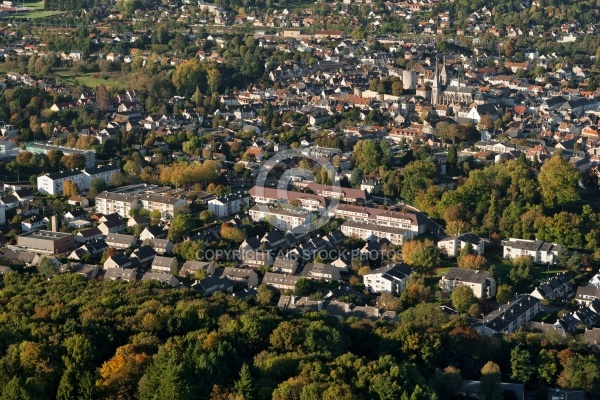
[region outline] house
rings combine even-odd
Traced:
[[[18,207],[20,204],[18,199],[15,195],[5,194],[0,196],[0,206],[1,206],[7,209],[12,209]]]
[[[534,289],[530,295],[541,300],[545,299],[548,300],[554,300],[565,297],[572,293],[572,287],[570,279],[566,274],[562,273],[541,283]]]
[[[47,217],[37,216],[39,215],[34,215],[21,221],[21,230],[24,232],[28,232],[45,228],[47,227],[49,220]]]
[[[457,257],[462,249],[470,244],[472,251],[480,255],[484,254],[484,241],[478,236],[472,233],[459,234],[461,235],[450,236],[440,240],[438,243],[438,248],[445,254],[450,257]]]
[[[340,270],[332,265],[331,264],[317,263],[308,263],[304,268],[302,272],[303,277],[315,280],[322,280],[330,282],[333,281],[340,281]]]
[[[150,242],[150,246],[159,254],[169,254],[172,252],[174,244],[169,240],[167,239],[152,239]]]
[[[493,297],[496,295],[496,282],[495,280],[488,271],[471,270],[460,268],[451,268],[439,281],[440,288],[444,291],[451,292],[459,285],[465,285],[471,288],[475,296],[479,299]]]
[[[303,277],[290,275],[283,273],[268,272],[264,275],[262,283],[270,286],[280,290],[295,290],[296,283]]]
[[[65,218],[68,222],[80,219],[84,219],[87,217],[87,213],[85,210],[81,209],[77,209],[66,212],[64,215],[64,220]]]
[[[142,245],[137,249],[131,253],[130,258],[136,258],[141,266],[144,267],[151,264],[156,256],[156,252],[149,246]]]
[[[93,228],[86,229],[84,230],[80,230],[75,236],[75,241],[78,243],[84,243],[93,240],[97,240],[102,239],[104,235],[101,230],[97,227],[93,227]]]
[[[215,217],[220,218],[228,217],[228,216],[239,213],[243,207],[248,208],[249,206],[249,195],[246,193],[238,192],[223,196],[217,197],[208,201],[208,209],[214,213]]]
[[[600,288],[592,286],[578,286],[575,297],[575,301],[580,304],[587,305],[591,304],[595,299],[600,299]]]
[[[298,261],[294,259],[289,258],[277,257],[275,260],[271,269],[274,272],[278,272],[291,275],[295,274],[298,267]]]
[[[475,328],[477,331],[486,336],[491,336],[499,334],[512,333],[536,316],[542,309],[540,300],[528,295],[522,295],[512,299],[506,304],[501,305],[500,307],[484,317],[483,323]]]
[[[96,279],[97,275],[98,275],[99,269],[97,265],[92,265],[79,263],[75,263],[70,265],[70,272],[83,276],[88,279]]]
[[[13,193],[13,194],[21,204],[29,202],[34,200],[34,194],[31,189],[25,188],[22,189],[16,190]]]
[[[166,238],[167,234],[167,231],[162,228],[161,226],[156,225],[154,226],[146,226],[145,228],[140,235],[140,240],[143,241],[147,239],[149,240],[158,239],[162,239]]]
[[[195,281],[191,286],[192,289],[201,294],[206,296],[210,295],[215,292],[219,292],[232,293],[234,288],[233,282],[226,278],[215,277],[211,276],[203,279],[199,281]]]
[[[89,200],[85,197],[76,195],[72,195],[68,200],[69,205],[85,207],[89,207]]]
[[[155,256],[152,262],[151,266],[151,270],[160,272],[171,273],[175,272],[178,267],[178,263],[176,258],[172,257],[159,256]]]
[[[142,281],[157,281],[162,282],[172,287],[175,287],[180,285],[179,281],[176,277],[169,273],[151,271],[145,273],[142,277]]]
[[[534,262],[540,264],[555,264],[558,260],[562,247],[561,245],[553,243],[548,243],[538,240],[529,240],[510,238],[509,241],[503,242],[504,250],[503,255],[505,259],[514,259],[523,256],[531,256]]]
[[[135,236],[131,235],[115,233],[110,233],[106,235],[106,242],[110,247],[118,249],[126,249],[133,246],[137,243],[137,239]]]
[[[250,250],[245,250],[241,252],[241,258],[242,264],[252,267],[262,267],[269,266],[273,265],[273,258],[269,252],[258,251]]]
[[[32,265],[37,256],[33,253],[24,251],[16,251],[8,248],[2,258],[3,263],[14,264],[22,264],[28,266]]]
[[[408,278],[412,272],[412,270],[408,265],[401,263],[395,265],[380,267],[363,276],[363,282],[367,290],[371,293],[388,293],[396,295],[401,293],[405,289]]]
[[[123,221],[119,219],[120,220],[114,219],[116,220],[111,220],[104,222],[98,226],[98,229],[105,235],[107,235],[111,233],[120,233],[124,231],[124,225]]]
[[[140,226],[144,227],[148,225],[149,223],[149,218],[145,216],[135,216],[131,218],[130,217],[127,223],[127,227],[130,228],[137,226]]]
[[[239,283],[244,285],[250,288],[257,287],[259,282],[258,281],[258,276],[255,271],[249,269],[239,268],[225,267],[221,276],[226,278],[230,280],[235,283]]]
[[[214,263],[210,262],[195,261],[187,260],[183,265],[179,273],[180,276],[189,277],[193,276],[199,271],[205,271],[206,276],[212,276],[215,272],[215,268]]]
[[[103,269],[107,270],[111,268],[118,268],[122,269],[127,268],[131,268],[133,260],[125,255],[124,253],[117,253],[107,258],[103,265]]]
[[[116,280],[122,280],[128,282],[132,282],[136,280],[136,272],[134,269],[116,268],[111,268],[106,271],[104,275],[104,279],[109,281]]]

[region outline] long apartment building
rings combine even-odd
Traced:
[[[326,198],[323,196],[311,194],[264,187],[260,186],[253,186],[248,192],[252,199],[256,204],[273,205],[273,206],[282,205],[288,203],[298,203],[299,206],[308,211],[319,211],[327,206]]]
[[[140,208],[139,196],[129,195],[104,191],[97,196],[95,200],[96,207],[96,211],[103,214],[107,214],[116,213],[125,218],[129,218],[131,210]]]
[[[71,170],[54,173],[49,173],[42,175],[37,178],[37,188],[39,192],[52,195],[62,195],[65,182],[69,180],[77,184],[79,190],[89,190],[92,180],[98,178],[102,179],[108,184],[112,175],[119,172],[119,168],[111,165],[91,167],[80,170]]]
[[[174,197],[170,197],[157,194],[123,194],[118,192],[110,192],[104,191],[96,197],[96,211],[104,214],[117,213],[124,218],[128,218],[131,210],[142,208],[151,211],[159,211],[163,219],[169,219],[173,217],[176,211],[188,204],[187,200]]]
[[[353,221],[346,221],[341,226],[341,230],[344,235],[350,237],[354,237],[369,241],[377,239],[386,239],[395,245],[402,245],[404,239],[409,237],[409,230],[387,226],[382,226],[370,223],[366,223]]]
[[[93,150],[84,150],[76,149],[68,147],[52,145],[36,142],[26,144],[26,150],[33,153],[42,154],[47,154],[51,151],[61,151],[64,155],[68,155],[79,154],[85,157],[85,163],[87,168],[91,168],[95,166],[96,162],[96,152]]]
[[[370,207],[364,207],[346,204],[339,204],[333,212],[333,216],[342,218],[363,225],[349,226],[358,229],[365,229],[364,225],[373,225],[379,227],[385,227],[397,229],[394,234],[400,234],[402,229],[407,232],[401,237],[411,238],[425,233],[427,228],[427,219],[423,214],[379,209]]]
[[[302,226],[308,226],[315,216],[311,213],[297,213],[289,211],[285,209],[268,206],[264,206],[254,205],[249,211],[251,218],[255,221],[269,220],[276,228],[285,231],[293,229]]]

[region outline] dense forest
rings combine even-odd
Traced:
[[[591,396],[600,396],[600,369],[597,350],[548,334],[517,333],[502,339],[488,339],[474,332],[464,318],[446,316],[436,305],[423,303],[401,314],[399,323],[355,319],[339,319],[323,312],[287,313],[273,306],[270,296],[259,297],[258,304],[250,304],[225,294],[203,299],[192,290],[165,288],[156,283],[134,283],[91,281],[74,274],[60,275],[46,281],[39,275],[10,273],[2,277],[0,295],[0,399],[247,399],[452,399],[461,379],[479,379],[491,374],[502,380],[521,382],[542,392],[549,385],[585,388]]]

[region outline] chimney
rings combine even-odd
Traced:
[[[51,218],[51,228],[52,232],[58,232],[58,218],[56,214],[53,214]]]

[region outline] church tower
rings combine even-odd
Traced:
[[[443,65],[440,74],[440,80],[442,85],[445,86],[448,84],[448,76],[446,68],[446,59],[444,55],[443,60]]]
[[[436,63],[434,71],[434,77],[432,85],[431,94],[431,101],[432,105],[438,105],[439,101],[439,92],[440,86],[438,68],[437,61],[436,59]]]

